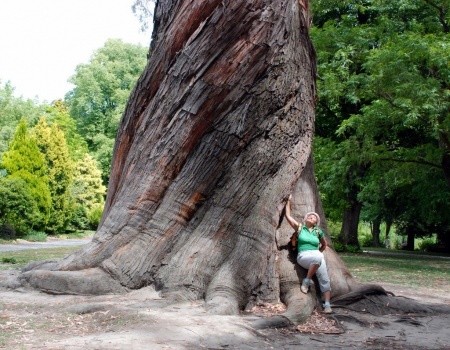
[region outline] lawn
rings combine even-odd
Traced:
[[[446,291],[450,290],[450,258],[441,257],[432,255],[422,255],[394,253],[371,255],[366,253],[355,254],[351,253],[339,253],[340,256],[346,264],[350,271],[359,282],[366,283],[387,283],[412,287],[428,287],[432,289]]]
[[[53,260],[59,259],[79,249],[81,246],[72,246],[70,247],[59,247],[55,248],[35,249],[24,250],[18,251],[4,252],[0,252],[0,270],[13,269],[19,269],[23,267],[32,261]]]

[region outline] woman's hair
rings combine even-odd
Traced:
[[[311,215],[315,215],[317,219],[317,223],[316,226],[320,226],[320,216],[315,212],[308,212],[304,217],[303,222],[305,222],[308,216]]]

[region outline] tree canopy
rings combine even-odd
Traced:
[[[13,212],[3,212],[4,218],[20,218],[20,224],[16,226],[19,230],[26,229],[44,229],[48,223],[51,205],[51,197],[47,169],[47,164],[44,156],[40,151],[35,139],[30,134],[26,123],[23,119],[19,124],[9,147],[2,157],[1,167],[7,172],[3,184],[6,184],[6,181],[13,180],[10,185],[16,187],[22,187],[19,193],[27,192],[19,197],[25,200],[32,199],[30,202],[24,203],[17,207],[11,208]],[[32,218],[28,217],[29,221],[25,223],[20,217],[20,207],[28,205],[33,208],[31,212]],[[9,197],[5,197],[0,200],[7,202]],[[9,192],[3,192],[2,195],[9,196]]]
[[[450,116],[448,51],[450,43],[448,33],[449,1],[404,0],[400,4],[381,0],[347,1],[323,1],[313,1],[314,25],[311,33],[318,55],[318,84],[319,102],[317,110],[316,148],[317,172],[326,210],[332,219],[338,220],[342,212],[360,205],[365,219],[375,221],[381,218],[388,222],[396,222],[406,235],[411,227],[420,227],[422,234],[438,233],[442,243],[450,234],[450,219],[448,205],[450,190],[448,158],[449,154]]]
[[[16,97],[11,83],[0,84],[0,156],[2,160],[0,174],[3,179],[2,186],[7,187],[8,181],[15,179],[11,186],[17,189],[21,186],[22,191],[16,190],[15,198],[7,196],[14,194],[8,190],[2,192],[3,199],[9,198],[9,203],[16,203],[19,199],[24,201],[22,208],[27,206],[26,202],[32,200],[39,204],[33,212],[36,216],[28,216],[28,225],[23,225],[14,207],[9,205],[2,210],[3,224],[8,225],[20,233],[25,233],[32,229],[45,231],[50,233],[63,232],[68,228],[97,228],[103,208],[105,189],[104,185],[108,181],[112,150],[119,121],[125,108],[126,101],[139,75],[146,63],[148,50],[138,45],[128,44],[121,41],[111,39],[101,48],[94,53],[90,62],[78,66],[75,75],[71,78],[76,87],[67,93],[65,101],[58,100],[49,105]],[[38,161],[45,161],[42,169],[34,163]],[[46,205],[50,199],[51,207],[46,206],[40,202],[45,197]],[[87,194],[80,191],[92,191]],[[28,208],[35,208],[30,203]]]
[[[109,39],[105,45],[94,53],[89,63],[77,66],[75,74],[70,80],[75,86],[66,96],[66,101],[69,107],[69,113],[76,121],[79,133],[84,137],[92,154],[101,167],[105,184],[109,175],[113,147],[117,129],[130,93],[146,64],[148,49],[139,45],[129,44],[117,39]]]
[[[22,119],[26,120],[29,125],[34,125],[37,121],[40,115],[44,112],[45,106],[39,104],[32,100],[14,96],[14,86],[9,82],[3,84],[0,76],[0,156],[8,148],[8,144],[13,137],[17,126]]]

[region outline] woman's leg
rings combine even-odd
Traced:
[[[320,266],[319,264],[311,264],[308,269],[307,273],[307,277],[308,279],[312,279],[312,278],[316,273]]]
[[[298,264],[307,270],[307,276],[302,280],[301,291],[304,293],[308,293],[309,287],[312,282],[312,278],[316,273],[320,267],[323,260],[323,254],[318,250],[316,251],[307,251],[299,253],[297,259]]]
[[[324,312],[327,313],[331,313],[332,311],[330,303],[331,296],[331,292],[330,281],[328,273],[326,263],[324,258],[319,268],[317,269],[316,274],[317,277],[319,282],[320,289],[323,295],[324,301]]]

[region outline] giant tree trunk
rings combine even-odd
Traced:
[[[322,213],[310,158],[314,119],[315,87],[315,57],[308,35],[308,19],[306,2],[297,0],[228,0],[159,0],[156,6],[152,56],[129,101],[117,137],[105,211],[100,225],[91,243],[81,250],[60,261],[32,265],[21,276],[22,282],[48,292],[84,294],[117,293],[153,284],[164,296],[178,300],[204,299],[210,310],[220,313],[235,313],[254,300],[283,300],[288,306],[287,317],[299,321],[308,315],[316,303],[312,294],[300,294],[299,286],[301,271],[293,261],[286,247],[291,231],[283,218],[285,201],[294,192],[294,213],[299,219],[306,211],[315,210]],[[336,254],[330,249],[326,252],[335,296],[350,291],[355,283]]]
[[[308,35],[308,15],[305,2],[297,0],[208,1],[162,0],[157,2],[151,58],[128,103],[116,140],[106,206],[100,226],[92,242],[88,247],[56,264],[42,266],[23,275],[33,286],[52,292],[93,293],[143,287],[152,283],[167,296],[185,299],[205,298],[213,310],[234,312],[242,308],[261,289],[275,289],[273,280],[267,282],[267,272],[274,269],[276,245],[275,237],[286,199],[295,187],[310,155],[314,124],[315,86],[315,54]]]

